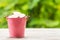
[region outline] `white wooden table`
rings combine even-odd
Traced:
[[[9,33],[8,29],[0,29],[0,40],[60,40],[60,29],[55,29],[51,28],[53,29],[49,28],[51,29],[38,28],[27,28],[25,32],[25,38],[11,38],[9,37]]]

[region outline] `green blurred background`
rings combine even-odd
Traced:
[[[21,12],[29,16],[30,16],[27,23],[27,28],[60,28],[60,0],[0,0],[0,28],[7,28],[8,26],[7,27],[7,22],[5,17],[11,14],[13,13],[11,12],[15,11],[13,10]]]

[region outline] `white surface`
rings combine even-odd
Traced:
[[[0,29],[0,40],[60,40],[60,29],[52,29],[54,28],[50,29],[37,28],[33,29],[35,28],[27,28],[25,32],[25,38],[9,38],[9,34],[8,29]]]

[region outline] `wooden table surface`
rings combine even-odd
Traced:
[[[53,28],[51,29],[52,28],[47,29],[41,28],[26,28],[25,34],[25,38],[10,38],[9,35],[9,30],[7,29],[0,29],[0,40],[60,40],[60,29]]]

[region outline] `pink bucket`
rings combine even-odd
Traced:
[[[10,37],[17,38],[23,38],[24,36],[26,24],[27,18],[25,17],[21,18],[7,18],[8,25],[10,36]]]

